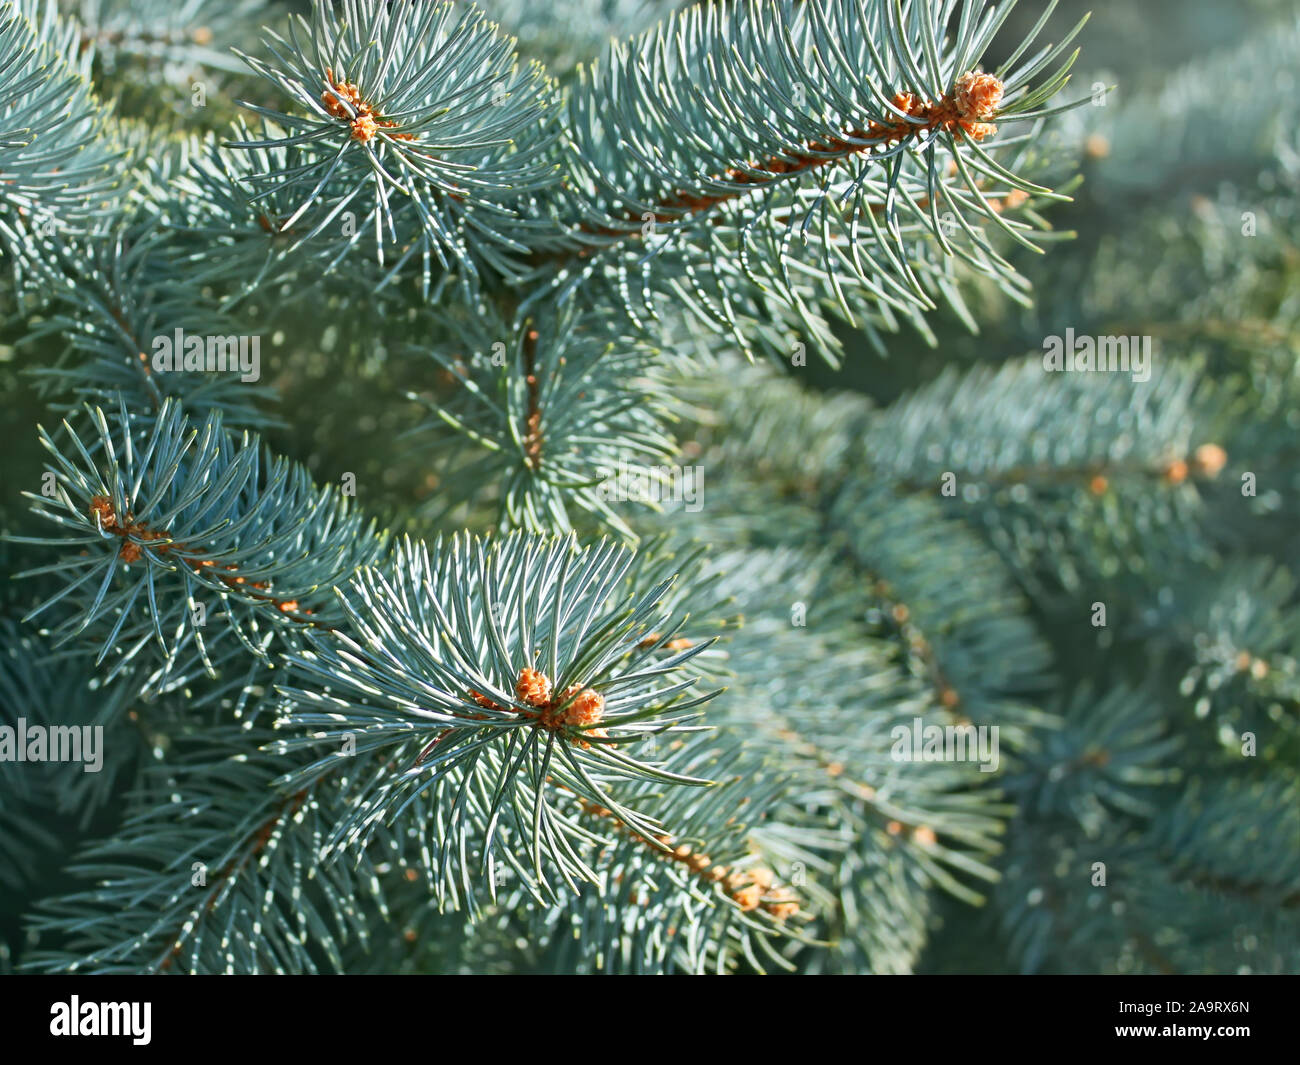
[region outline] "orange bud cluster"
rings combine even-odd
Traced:
[[[370,141],[380,127],[372,115],[363,113],[358,115],[352,120],[350,128],[353,139],[363,143]]]
[[[1269,665],[1265,660],[1254,657],[1250,652],[1242,650],[1238,655],[1235,662],[1237,670],[1242,673],[1249,672],[1251,676],[1258,680],[1264,680],[1269,675]]]
[[[1182,459],[1174,459],[1167,463],[1163,470],[1164,479],[1171,484],[1177,485],[1186,480],[1190,474],[1211,478],[1217,477],[1227,463],[1227,452],[1220,446],[1213,443],[1207,443],[1196,448],[1189,461]]]
[[[726,886],[731,897],[746,912],[761,908],[779,920],[785,920],[799,911],[799,906],[793,894],[787,888],[775,886],[775,876],[769,868],[761,866],[753,869],[732,873],[726,877]]]
[[[598,724],[603,717],[605,703],[603,696],[592,689],[580,689],[575,685],[568,688],[554,711],[560,715],[559,719],[562,724],[580,727],[586,727]],[[568,700],[567,705],[563,705]]]
[[[537,707],[544,707],[551,700],[551,683],[549,678],[540,671],[527,667],[521,670],[516,685],[516,697],[521,701]]]
[[[994,209],[999,213],[1005,210],[1016,210],[1023,206],[1030,198],[1029,193],[1022,189],[1013,189],[999,201],[994,201],[998,204]]]
[[[521,715],[532,720],[539,726],[552,731],[559,731],[566,728],[581,728],[591,736],[603,738],[607,735],[603,729],[594,728],[603,718],[605,706],[604,697],[593,689],[572,685],[557,697],[553,693],[552,682],[546,674],[530,667],[524,667],[520,672],[515,685],[516,700],[536,709],[518,711]],[[469,697],[485,708],[504,712],[506,709],[479,692],[470,690]],[[580,738],[579,745],[587,749],[591,745]]]
[[[361,113],[364,103],[361,92],[355,83],[337,81],[334,77],[332,68],[327,68],[326,73],[327,78],[334,91],[324,93],[322,99],[327,111],[334,117],[347,120],[354,113]]]
[[[920,122],[899,119],[886,124],[872,123],[865,135],[880,138],[886,143],[893,143],[924,130],[943,129],[951,133],[962,133],[979,142],[996,132],[996,126],[983,120],[993,116],[1002,97],[1002,83],[993,75],[969,73],[959,79],[953,91],[938,101],[923,100],[911,93],[897,93],[891,101],[893,108]]]
[[[380,129],[392,131],[398,123],[378,117],[372,104],[366,101],[356,83],[336,80],[331,68],[326,68],[326,77],[333,90],[324,92],[321,99],[328,113],[333,117],[349,122],[352,138],[362,143],[369,142]],[[410,141],[416,140],[414,134],[390,133],[395,138]]]
[[[1216,477],[1223,469],[1227,462],[1227,453],[1221,446],[1211,443],[1207,443],[1196,448],[1193,458],[1193,466],[1198,473],[1211,478]]]
[[[170,540],[168,533],[151,529],[143,523],[135,521],[129,512],[120,523],[110,498],[104,495],[95,495],[91,501],[90,508],[91,515],[97,519],[103,531],[115,534],[123,539],[119,552],[119,557],[128,564],[139,560],[142,556],[140,545],[127,537],[151,541]]]
[[[1085,155],[1089,158],[1098,160],[1107,158],[1110,154],[1111,148],[1109,140],[1102,135],[1094,133],[1086,139],[1084,147]]]
[[[886,124],[873,123],[867,134],[874,137],[882,134],[885,143],[893,143],[909,135],[925,130],[942,129],[954,134],[961,133],[976,141],[982,141],[996,132],[996,126],[986,121],[994,116],[1003,99],[1004,84],[994,75],[971,71],[958,79],[952,92],[937,101],[922,100],[910,93],[897,93],[891,102],[896,110],[919,122],[902,119]]]
[[[1004,88],[1003,84],[995,75],[978,72],[970,72],[958,79],[953,94],[958,113],[963,120],[981,121],[991,118],[996,112],[1002,100]]]

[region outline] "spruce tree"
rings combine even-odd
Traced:
[[[1122,74],[1077,75],[1080,34],[1121,37],[1113,11],[1087,31],[1081,5],[990,0],[444,0],[191,0],[0,0],[0,229],[7,457],[0,683],[0,874],[8,970],[68,973],[1300,972],[1300,598],[1296,229],[1300,23],[1265,2],[1214,57],[1187,21],[1185,67],[1158,86],[1142,54],[1108,53]],[[1098,370],[1123,342],[1124,372]]]

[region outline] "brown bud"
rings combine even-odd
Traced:
[[[1200,446],[1194,451],[1194,465],[1197,472],[1211,478],[1216,477],[1223,469],[1227,461],[1227,452],[1217,444],[1208,443]]]

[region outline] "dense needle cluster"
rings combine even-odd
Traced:
[[[302,20],[258,0],[202,7],[182,32],[149,0],[137,34],[83,25],[93,4],[0,0],[1,112],[0,251],[4,302],[28,316],[23,348],[62,426],[41,433],[51,485],[20,448],[7,458],[47,532],[33,537],[3,499],[6,567],[20,571],[1,618],[0,720],[104,726],[102,775],[0,765],[0,888],[23,899],[31,936],[0,936],[0,963],[55,971],[168,972],[907,972],[969,964],[1030,971],[1277,971],[1295,964],[1297,700],[1294,414],[1292,247],[1277,220],[1295,217],[1294,92],[1258,72],[1296,69],[1300,27],[1183,77],[1165,98],[1095,108],[1067,86],[1078,26],[1011,42],[1013,0],[717,0],[648,24],[657,4],[554,0],[537,19],[599,24],[591,43],[535,31],[524,0],[313,0]],[[1115,330],[1169,342],[1154,375],[1044,373],[1035,333],[1100,337]],[[269,339],[263,386],[149,359],[149,338],[180,329],[219,351],[245,336]],[[235,54],[190,115],[157,77],[202,68],[260,34],[258,55]],[[1255,152],[1234,195],[1210,200],[1240,136]],[[1038,261],[1021,250],[1089,229],[1097,235]],[[794,351],[844,366],[839,396]],[[935,725],[946,749],[896,746]],[[402,399],[427,407],[405,446]],[[1111,865],[1103,907],[1091,862]],[[46,833],[75,815],[85,833]]]

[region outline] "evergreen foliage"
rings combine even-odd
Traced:
[[[1174,72],[1128,46],[1103,52],[1116,71],[1077,75],[1125,32],[1127,5],[967,0],[428,0],[184,0],[0,0],[0,373],[15,395],[7,425],[0,607],[0,965],[29,972],[269,973],[278,972],[1294,972],[1300,970],[1300,514],[1296,96],[1300,24],[1278,4],[1259,2],[1215,56],[1202,54],[1222,5],[1202,0],[1160,47]],[[1149,372],[1053,372],[1044,354],[1065,335],[1149,342]],[[98,740],[99,767],[6,755],[5,734],[74,727]],[[899,755],[921,733],[971,740],[970,757]]]

